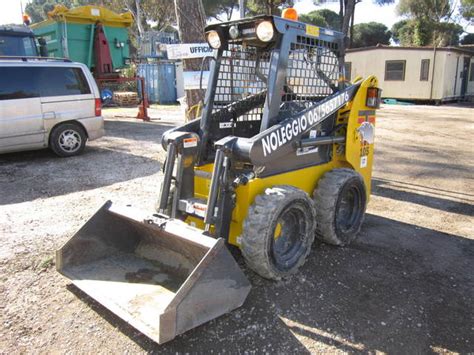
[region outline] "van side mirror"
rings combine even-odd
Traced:
[[[45,39],[41,37],[42,38],[38,38],[39,50],[41,58],[42,57],[48,57],[48,53],[47,44]]]

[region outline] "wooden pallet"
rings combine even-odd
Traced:
[[[139,102],[139,98],[137,93],[135,92],[114,92],[113,95],[113,102],[119,106],[137,106]]]

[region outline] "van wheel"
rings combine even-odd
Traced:
[[[263,277],[278,280],[295,273],[304,262],[311,249],[315,233],[315,214],[313,202],[305,192],[297,188],[289,186],[279,186],[266,189],[264,193],[256,197],[254,204],[249,208],[243,229],[241,249],[247,264],[251,269]]]
[[[342,169],[335,169],[326,173],[319,181],[313,195],[316,208],[316,222],[317,226],[316,231],[318,238],[327,243],[340,246],[347,245],[355,239],[360,230],[364,217],[367,202],[365,184],[361,175],[353,170],[344,168]]]
[[[62,157],[67,157],[77,155],[83,152],[87,139],[86,134],[83,128],[79,125],[75,123],[63,123],[54,128],[50,136],[50,146],[54,153]]]

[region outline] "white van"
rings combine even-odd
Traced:
[[[0,57],[0,153],[44,148],[49,146],[57,155],[65,157],[80,154],[84,149],[87,140],[94,140],[104,135],[104,122],[101,113],[101,102],[98,88],[88,68],[83,64],[71,62],[67,60],[44,58],[28,58]]]

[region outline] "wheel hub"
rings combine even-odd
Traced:
[[[339,203],[339,207],[337,211],[336,218],[337,225],[340,226],[341,230],[345,232],[349,231],[357,221],[360,202],[360,196],[357,189],[353,187],[344,191]]]
[[[296,260],[298,260],[301,244],[304,237],[306,226],[304,213],[298,208],[290,208],[282,213],[278,219],[274,232],[274,238],[272,248],[272,256],[277,261],[276,265],[284,265],[290,268]]]
[[[62,149],[68,152],[73,152],[79,149],[81,145],[81,138],[79,134],[75,131],[73,130],[65,130],[59,137],[59,144]]]

